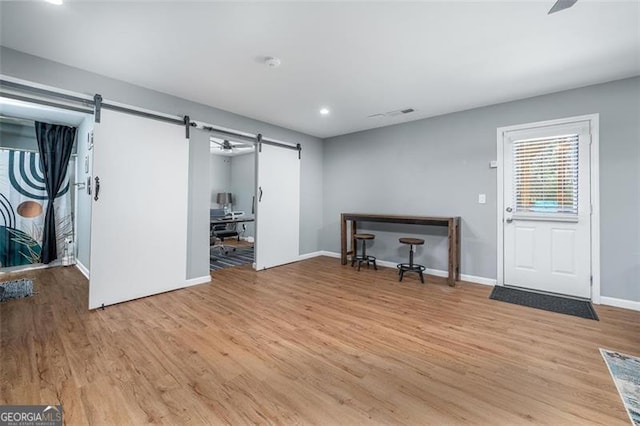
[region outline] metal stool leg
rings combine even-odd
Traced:
[[[413,245],[410,245],[410,267],[413,268],[413,255],[414,257]]]
[[[356,261],[358,245],[357,240],[353,240],[354,245],[354,249],[352,255],[351,267],[354,267]]]
[[[369,262],[366,255],[366,240],[364,240],[362,246],[362,261],[367,260],[367,267],[369,270]]]
[[[399,277],[399,281],[402,281],[405,272],[414,272],[418,273],[420,277],[421,283],[425,284],[423,273],[425,267],[421,265],[414,264],[414,245],[410,243],[409,259],[409,263],[402,263],[397,265]]]
[[[354,267],[357,261],[358,269],[356,270],[360,271],[362,264],[366,262],[367,269],[370,269],[371,264],[373,264],[375,270],[377,270],[377,265],[375,256],[371,256],[367,255],[367,240],[372,238],[361,238],[362,247],[360,252],[358,252],[358,240],[354,238],[353,246],[354,248],[351,261],[351,266]]]

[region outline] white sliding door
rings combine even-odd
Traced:
[[[188,141],[185,137],[185,128],[177,125],[102,109],[101,123],[95,123],[94,136],[93,198],[91,233],[91,256],[89,302],[90,309],[151,295],[185,286],[186,276],[188,162]],[[99,179],[99,191],[95,179]]]
[[[298,157],[298,151],[289,149],[262,144],[261,150],[257,154],[257,179],[256,240],[255,245],[256,269],[259,270],[297,261],[299,256],[300,190],[300,161]]]

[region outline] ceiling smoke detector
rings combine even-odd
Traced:
[[[266,57],[265,60],[264,64],[270,68],[276,68],[280,66],[281,65],[281,61],[279,58],[273,57]]]

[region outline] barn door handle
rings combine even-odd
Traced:
[[[263,191],[261,187],[259,187],[259,200],[257,201],[261,202],[263,194]]]
[[[94,199],[96,201],[98,201],[99,197],[100,185],[100,178],[96,176],[95,179],[94,194],[95,192]]]

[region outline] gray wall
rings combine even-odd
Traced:
[[[229,157],[211,154],[208,150],[208,154],[210,159],[210,209],[219,208],[223,207],[216,202],[218,192],[231,192],[231,160]]]
[[[90,95],[99,93],[106,99],[170,114],[183,115],[188,114],[192,119],[253,133],[261,133],[266,137],[301,144],[303,149],[301,169],[301,193],[300,250],[301,254],[317,251],[320,243],[319,236],[322,230],[322,141],[314,137],[180,98],[61,64],[0,46],[0,74],[63,89]],[[209,168],[201,165],[190,165],[198,180],[209,180]],[[196,250],[208,252],[209,247],[199,247],[189,236],[190,254]],[[193,228],[200,228],[202,224]]]
[[[251,215],[253,200],[255,193],[256,181],[255,168],[255,153],[249,153],[231,157],[231,189],[234,199],[233,210],[240,211],[244,211],[246,215]],[[254,222],[245,223],[246,231],[241,235],[245,237],[251,236],[255,238]]]
[[[209,175],[210,164],[209,153],[209,133],[195,129],[190,135],[189,148],[189,186],[188,201],[189,205],[188,216],[188,239],[189,243],[187,247],[187,279],[203,277],[209,275],[209,231],[210,181],[201,177]]]
[[[324,145],[324,237],[321,244],[324,250],[339,251],[339,214],[343,212],[392,213],[420,215],[462,216],[462,273],[481,277],[496,278],[497,253],[496,202],[497,183],[496,170],[489,168],[489,162],[496,159],[496,128],[504,126],[595,113],[600,113],[600,198],[601,220],[601,295],[640,302],[640,77],[465,111],[394,126],[327,139]],[[406,258],[406,248],[402,251],[397,241],[398,235],[408,235],[408,227],[370,226],[378,235],[371,250],[380,258],[395,262]],[[426,249],[420,249],[417,260],[429,267],[446,271],[446,239],[441,230],[415,228],[416,233],[428,232]],[[487,194],[487,204],[477,204],[478,193]]]

